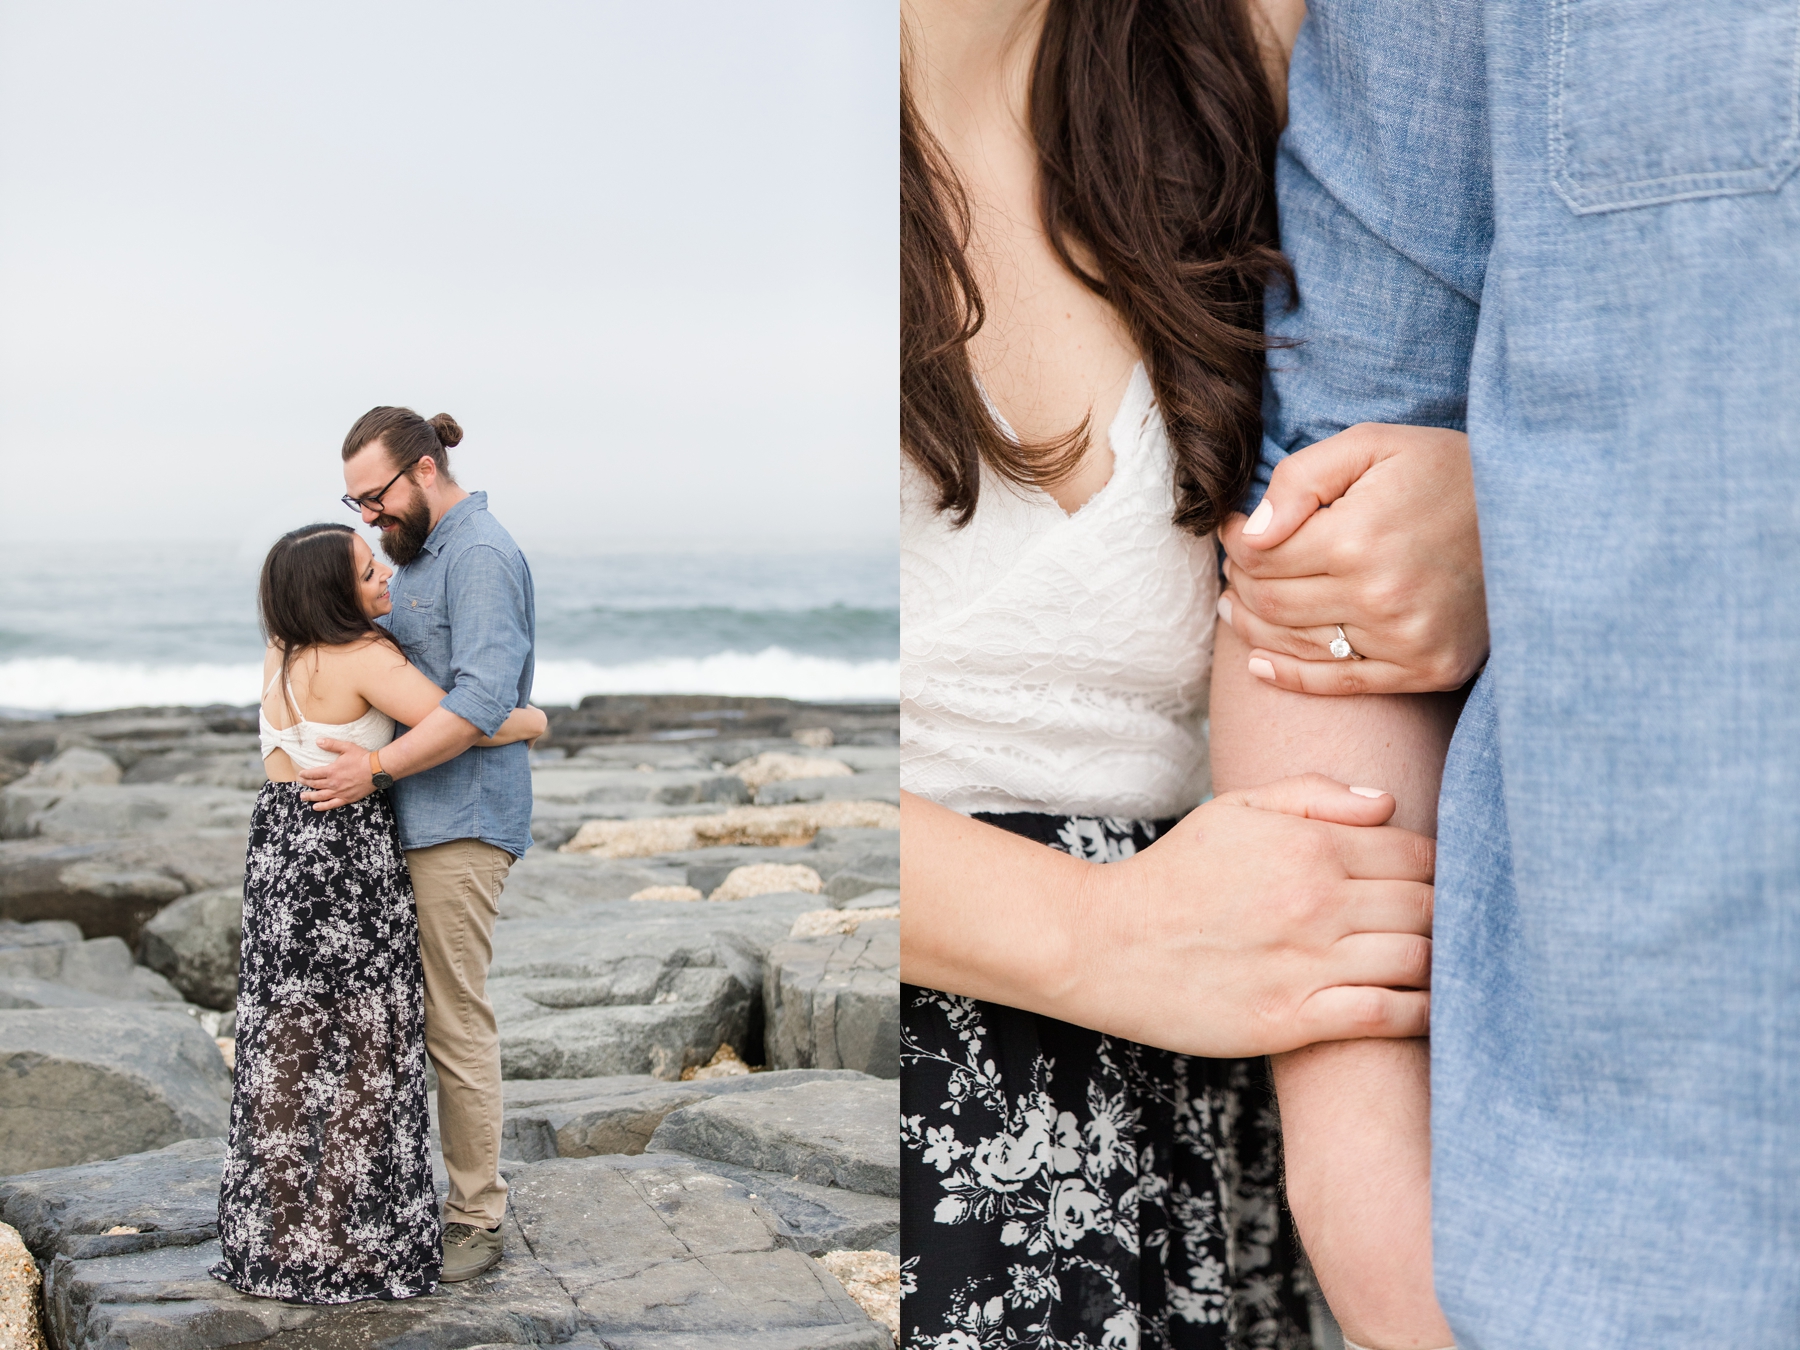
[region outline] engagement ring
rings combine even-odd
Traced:
[[[1332,657],[1337,660],[1352,659],[1363,659],[1353,648],[1348,640],[1342,625],[1336,625],[1335,629],[1337,636],[1329,645],[1328,649]]]

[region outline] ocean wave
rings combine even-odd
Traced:
[[[752,652],[723,651],[700,657],[661,658],[607,666],[584,660],[539,659],[533,697],[538,703],[571,704],[590,693],[687,693],[786,697],[811,701],[895,701],[899,693],[898,661],[853,661],[795,653],[779,646]],[[262,681],[260,663],[143,664],[60,657],[35,657],[0,661],[0,707],[38,712],[84,712],[132,706],[246,704],[256,702]]]

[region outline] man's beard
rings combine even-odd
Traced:
[[[384,553],[397,566],[404,566],[416,558],[430,535],[431,527],[429,508],[422,497],[416,497],[403,514],[397,516],[384,514],[374,522],[380,531],[379,541]]]

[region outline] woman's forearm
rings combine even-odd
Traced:
[[[1067,937],[1085,875],[1095,866],[907,793],[901,793],[901,977],[908,983],[1034,1011],[1047,1011],[1058,1003],[1072,968]]]
[[[547,715],[534,706],[513,709],[492,737],[484,737],[476,741],[475,745],[490,748],[514,743],[523,740],[534,740],[543,735],[547,727]]]
[[[1276,1059],[1289,1201],[1322,1289],[1350,1339],[1385,1350],[1449,1345],[1451,1338],[1432,1291],[1429,1222],[1429,1084],[1425,1041],[1363,1040],[1314,1045]],[[1214,786],[1222,792],[1308,770],[1385,788],[1397,796],[1396,824],[1434,835],[1438,782],[1458,706],[1455,696],[1435,695],[1330,698],[1288,693],[1247,674],[1248,648],[1223,624],[1219,629],[1211,707]]]

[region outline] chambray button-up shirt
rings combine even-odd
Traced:
[[[1277,182],[1283,241],[1297,268],[1299,306],[1270,305],[1270,329],[1301,343],[1270,357],[1267,460],[1360,420],[1468,427],[1493,647],[1449,754],[1440,802],[1431,1042],[1434,1252],[1438,1295],[1463,1350],[1800,1346],[1800,444],[1800,6],[1789,0],[1313,0],[1295,54]]]
[[[447,693],[441,705],[492,736],[512,710],[528,703],[534,674],[535,608],[533,581],[525,558],[506,530],[488,513],[486,492],[475,492],[447,512],[432,531],[417,558],[396,570],[389,587],[393,609],[385,622],[413,664]],[[532,795],[528,746],[519,742],[500,747],[473,747],[448,762],[396,782],[392,791],[404,849],[415,849],[460,839],[480,839],[519,857],[531,846]]]

